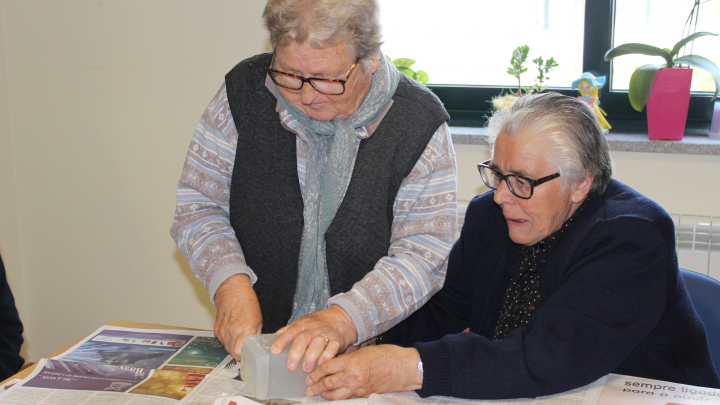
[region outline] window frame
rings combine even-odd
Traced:
[[[615,0],[585,0],[583,54],[583,71],[590,71],[599,76],[605,75],[610,79],[607,86],[601,90],[602,108],[606,111],[615,132],[635,132],[646,133],[647,129],[646,111],[638,112],[631,107],[626,91],[610,91],[612,85],[611,62],[604,62],[604,55],[613,45],[613,35]],[[444,104],[451,118],[450,126],[481,127],[485,125],[488,117],[492,114],[488,100],[508,89],[508,86],[469,86],[447,85],[427,85]],[[712,96],[699,93],[691,93],[686,132],[690,131],[707,133],[713,110]],[[571,96],[578,96],[578,91],[565,88],[549,88],[548,90]]]

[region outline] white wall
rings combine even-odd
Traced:
[[[24,353],[36,361],[105,323],[123,319],[211,329],[215,313],[203,287],[197,282],[168,234],[175,203],[174,191],[194,127],[203,110],[221,84],[225,73],[241,59],[268,49],[267,36],[260,24],[263,0],[63,0],[0,0],[0,244],[25,327],[28,344]],[[619,178],[659,201],[671,211],[717,215],[719,157],[613,153]],[[486,158],[480,146],[456,145],[460,171],[460,197],[466,200],[481,191],[475,164]]]
[[[692,155],[678,155],[654,153],[613,152],[611,155],[615,170],[615,178],[629,185],[657,202],[670,213],[704,215],[720,217],[720,156]]]
[[[25,308],[25,287],[20,255],[19,230],[15,176],[15,163],[13,155],[13,141],[11,136],[10,113],[8,93],[7,66],[4,49],[5,38],[2,26],[3,4],[0,2],[0,250],[6,270],[7,277],[14,294],[21,319],[25,319],[27,315]],[[24,345],[21,353],[24,357],[28,357],[28,345]]]
[[[202,285],[197,282],[169,236],[175,202],[174,192],[193,129],[204,109],[222,83],[224,74],[242,59],[267,50],[267,38],[260,21],[264,1],[252,0],[128,0],[84,1],[0,0],[3,47],[0,52],[0,243],[25,324],[30,358],[36,361],[107,322],[121,319],[211,328],[215,312]]]

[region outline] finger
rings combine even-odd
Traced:
[[[253,330],[250,326],[245,326],[241,329],[237,329],[229,333],[236,333],[235,337],[231,346],[232,351],[227,351],[237,360],[241,360],[241,351],[244,338],[249,336],[258,335],[262,333],[262,322]]]
[[[343,372],[339,372],[341,373],[330,375],[321,379],[315,384],[311,386],[306,390],[306,394],[309,396],[319,395],[325,392],[335,390],[344,387],[345,385],[343,382],[347,375]]]
[[[233,358],[237,360],[241,360],[241,352],[242,342],[245,336],[250,335],[245,333],[241,333],[236,336],[231,347],[232,352],[228,352]]]
[[[234,353],[234,347],[232,344],[232,340],[226,340],[226,342],[223,346],[226,352],[230,355],[236,360],[240,360],[239,359]]]
[[[281,329],[283,331],[278,338],[272,345],[270,350],[272,354],[278,354],[284,350],[287,345],[293,342],[298,333],[300,333],[301,329],[295,327],[291,327],[296,324],[294,323]]]
[[[316,384],[322,380],[327,376],[339,373],[345,370],[346,364],[345,360],[338,358],[333,361],[329,361],[324,363],[310,373],[306,380],[306,384],[309,385]]]
[[[314,368],[315,363],[324,351],[329,344],[330,340],[326,338],[324,334],[313,336],[304,354],[303,369],[304,371],[309,372]]]
[[[306,385],[311,386],[319,382],[319,381],[325,377],[330,374],[325,368],[319,366],[319,367],[312,371],[308,376],[305,381]]]
[[[228,326],[225,331],[227,335],[226,351],[236,360],[240,360],[240,355],[242,340],[245,334],[244,334],[242,329],[229,330],[231,326]]]
[[[224,333],[226,341],[226,351],[236,360],[240,360],[242,344],[244,338],[251,335],[258,334],[258,330],[262,330],[262,326],[261,322],[256,328],[254,325],[244,324],[238,325],[238,322],[229,322],[225,328]]]
[[[214,325],[213,331],[215,335],[222,344],[222,340],[223,340],[221,335],[223,319],[221,317],[217,317],[216,321]]]
[[[218,313],[216,318],[216,322],[215,322],[213,331],[216,336],[221,342],[224,340],[223,331],[224,331],[227,320],[225,315],[221,313]]]
[[[324,392],[321,396],[325,399],[331,401],[349,399],[353,394],[349,387],[343,387],[336,390]]]
[[[279,334],[285,333],[283,332],[290,326],[288,325],[287,325],[283,327],[277,331],[275,332]]]
[[[340,342],[336,340],[330,340],[328,344],[325,348],[318,360],[318,365],[322,364],[336,357],[339,351],[340,347]]]
[[[225,351],[232,356],[232,352],[233,352],[232,348],[228,342],[229,342],[228,340],[224,340],[218,339],[222,344]],[[234,356],[233,357],[234,359]]]
[[[226,352],[231,353],[230,343],[231,339],[230,339],[226,329],[227,323],[227,318],[224,316],[218,318],[215,324],[214,331],[215,336],[216,336],[223,346],[225,348]]]
[[[310,343],[312,338],[306,333],[302,333],[297,335],[293,341],[287,357],[287,366],[290,371],[294,371],[300,366],[300,361],[304,355]]]

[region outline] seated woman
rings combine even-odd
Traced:
[[[381,337],[390,345],[371,346],[324,363],[308,377],[308,394],[335,399],[393,391],[416,390],[421,397],[436,395],[484,399],[531,397],[554,394],[586,385],[609,373],[615,373],[720,389],[720,379],[711,361],[704,328],[696,314],[678,271],[672,219],[659,205],[611,177],[612,166],[605,137],[595,115],[583,101],[553,93],[521,97],[513,106],[493,114],[488,130],[495,135],[492,159],[478,165],[483,180],[491,190],[476,197],[469,205],[461,235],[451,251],[444,288],[422,308]]]

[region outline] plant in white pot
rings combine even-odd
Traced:
[[[653,56],[659,56],[665,59],[665,64],[650,64],[639,67],[633,73],[630,80],[628,94],[632,107],[641,112],[647,103],[648,131],[649,139],[663,139],[678,140],[682,139],[689,105],[692,69],[681,65],[687,65],[691,67],[700,68],[710,73],[715,83],[714,101],[720,93],[720,70],[717,65],[710,60],[700,55],[693,55],[677,56],[685,45],[698,38],[705,36],[718,36],[710,32],[697,32],[682,39],[671,49],[636,43],[623,44],[608,51],[605,56],[605,61],[609,61],[616,57],[631,54],[641,54]]]

